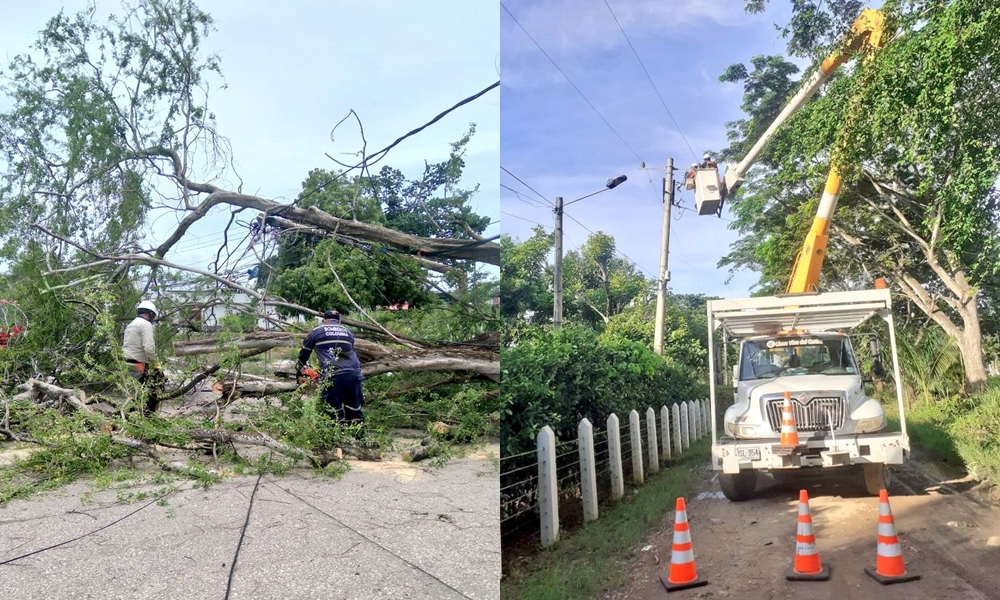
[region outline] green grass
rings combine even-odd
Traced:
[[[696,479],[691,472],[705,466],[708,457],[710,444],[707,438],[692,445],[688,453],[651,478],[636,494],[627,494],[625,499],[616,505],[601,505],[601,518],[564,537],[550,550],[541,552],[521,561],[515,560],[501,584],[501,600],[574,600],[595,597],[606,590],[621,587],[628,575],[627,562],[635,556],[639,542],[658,528],[665,516],[673,510],[677,497],[688,493]]]
[[[928,453],[933,459],[955,466],[965,468],[978,479],[1000,485],[1000,379],[993,379],[979,391],[968,396],[943,399],[930,403],[922,403],[907,411],[907,428],[912,445]],[[898,427],[898,416],[893,409],[886,409],[890,427]]]

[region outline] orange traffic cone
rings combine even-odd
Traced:
[[[875,570],[867,567],[864,569],[866,573],[880,583],[885,585],[920,579],[920,575],[908,575],[903,561],[899,539],[896,532],[889,502],[887,491],[882,489],[879,496],[878,540],[877,549],[877,561]]]
[[[828,565],[821,562],[819,554],[816,547],[807,491],[801,489],[799,499],[796,551],[793,566],[786,572],[786,579],[796,581],[821,581],[830,579],[830,570]]]
[[[799,446],[799,440],[795,422],[793,409],[791,403],[791,393],[787,390],[784,394],[784,399],[782,407],[782,412],[780,442],[780,446]]]
[[[671,562],[668,576],[660,575],[660,580],[668,592],[676,591],[706,585],[709,581],[698,578],[694,558],[684,499],[679,497],[676,502],[676,515],[675,520]]]

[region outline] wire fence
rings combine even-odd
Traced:
[[[640,485],[643,478],[637,478],[632,457],[640,457],[644,470],[648,470],[650,458],[656,458],[659,467],[681,455],[681,436],[693,441],[706,435],[710,425],[707,400],[697,400],[653,411],[654,431],[650,431],[646,413],[640,414],[636,429],[639,435],[639,444],[633,444],[633,425],[628,417],[619,421],[620,454],[614,455],[607,422],[594,424],[592,438],[555,440],[550,428],[546,427],[538,433],[538,450],[501,457],[501,541],[505,550],[520,546],[550,546],[556,539],[547,539],[543,531],[554,531],[557,539],[559,529],[573,529],[584,522],[589,500],[584,492],[584,465],[592,461],[594,476],[592,481],[599,507],[616,499],[615,481],[618,477],[625,486]],[[539,481],[549,481],[553,470],[555,487],[551,496],[551,506],[540,507]],[[549,520],[555,514],[555,522],[545,527],[542,521],[543,516]],[[555,459],[539,462],[539,455],[550,456],[550,451]],[[656,455],[650,454],[650,443],[656,448]],[[552,440],[551,448],[545,440]],[[670,453],[663,450],[665,444]]]

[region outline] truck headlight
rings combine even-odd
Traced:
[[[856,431],[858,433],[864,433],[878,431],[882,429],[885,425],[885,415],[878,415],[878,416],[862,419],[857,422]]]
[[[753,425],[745,425],[726,422],[726,428],[729,433],[735,437],[746,438],[754,438],[759,437],[757,426]]]

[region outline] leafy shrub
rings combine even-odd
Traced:
[[[705,395],[704,385],[697,380],[695,371],[682,367],[655,354],[644,345],[626,338],[599,334],[588,327],[571,325],[556,330],[535,328],[523,335],[516,346],[504,348],[501,353],[501,434],[502,454],[508,455],[526,451],[533,447],[537,430],[546,425],[551,426],[560,440],[576,437],[579,420],[586,417],[599,428],[611,412],[623,417],[632,409],[643,410],[650,406],[667,405]]]
[[[1000,379],[993,379],[982,390],[970,397],[971,402],[974,406],[972,410],[957,418],[950,427],[955,446],[970,472],[978,478],[1000,484]]]

